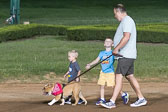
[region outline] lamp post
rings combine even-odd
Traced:
[[[10,0],[10,18],[9,18],[5,21],[9,24],[19,24],[20,22],[20,0]]]

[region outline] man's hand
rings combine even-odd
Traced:
[[[118,54],[118,49],[114,49],[113,52],[113,54]]]

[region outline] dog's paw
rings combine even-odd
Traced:
[[[52,103],[48,103],[49,107],[50,106],[54,105]]]
[[[76,106],[76,104],[72,104],[72,106]]]
[[[65,104],[63,103],[60,104],[61,106]]]
[[[86,100],[85,105],[87,105],[87,101]]]

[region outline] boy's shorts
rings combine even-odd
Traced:
[[[115,86],[115,74],[113,73],[103,73],[101,70],[100,75],[98,81],[97,85],[98,84],[99,85],[104,85],[102,86],[106,85],[107,82],[107,86]]]

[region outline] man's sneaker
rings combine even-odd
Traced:
[[[106,101],[101,99],[99,99],[96,104],[96,105],[100,105],[102,103],[106,103]]]
[[[109,109],[114,108],[116,107],[115,103],[114,103],[110,101],[111,102],[103,103],[99,104],[104,107]]]
[[[135,103],[130,104],[131,107],[138,107],[143,106],[147,104],[147,100],[145,98],[140,100],[139,98]]]
[[[84,102],[81,98],[78,102],[78,104],[82,104]]]
[[[71,104],[71,98],[69,98],[65,100],[65,104]]]
[[[125,94],[126,95],[122,96],[123,103],[126,104],[128,103],[129,99],[129,94],[126,92],[124,92]]]

